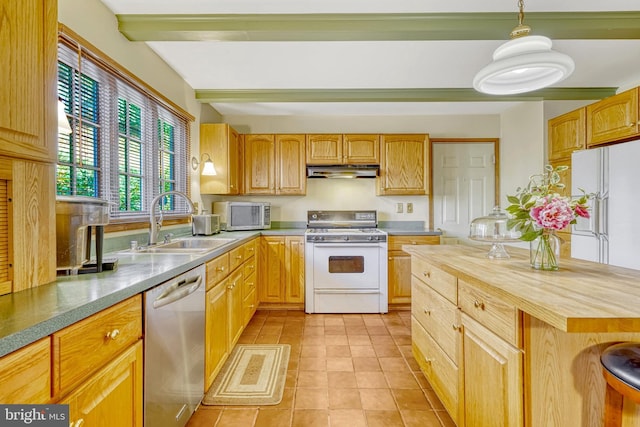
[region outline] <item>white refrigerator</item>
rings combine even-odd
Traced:
[[[575,197],[582,194],[580,188],[589,193],[593,193],[597,196],[590,202],[591,206],[589,219],[580,218],[572,227],[571,244],[571,257],[640,270],[640,192],[638,186],[640,182],[640,141],[633,141],[605,147],[574,152],[572,156],[572,193]]]

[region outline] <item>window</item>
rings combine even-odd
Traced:
[[[58,195],[72,195],[96,197],[110,201],[110,218],[123,221],[148,220],[150,204],[154,197],[165,191],[187,192],[189,175],[188,166],[189,147],[188,122],[191,117],[157,95],[149,88],[117,67],[102,54],[89,49],[68,35],[60,33],[58,49],[58,94],[63,103],[73,131],[71,135],[58,135],[57,191]],[[170,196],[163,198],[160,208],[165,216],[187,213],[187,205],[182,198]]]

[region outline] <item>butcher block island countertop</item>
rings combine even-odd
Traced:
[[[426,246],[406,246],[402,249],[411,255],[412,283],[412,343],[414,355],[424,374],[458,426],[599,427],[604,425],[605,384],[599,358],[603,350],[614,343],[624,341],[640,341],[640,271],[572,259],[561,259],[559,271],[536,271],[529,266],[529,250],[507,247],[511,260],[491,260],[486,257],[489,247],[456,245]],[[640,427],[640,406],[625,400],[622,427]]]
[[[405,246],[402,250],[413,255],[425,258],[431,263],[461,279],[492,292],[507,302],[511,303],[521,310],[565,332],[617,332],[640,331],[640,271],[633,270],[574,259],[560,259],[560,270],[550,272],[533,270],[529,265],[529,250],[517,248],[506,248],[512,259],[505,260],[491,260],[486,257],[489,246],[442,245],[438,246]]]

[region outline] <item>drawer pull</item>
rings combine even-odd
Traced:
[[[424,271],[423,274],[425,277],[430,278],[430,272]]]
[[[460,330],[460,326],[456,324],[452,324],[452,326],[453,330],[458,331]]]
[[[115,340],[120,333],[121,332],[117,329],[112,330],[114,331],[110,331],[106,333],[106,338],[108,338],[112,340]],[[79,423],[78,425],[80,425]]]
[[[242,255],[238,255],[234,258],[238,259],[242,259]]]
[[[425,314],[429,315],[431,314],[431,310],[426,308],[423,310]]]
[[[482,310],[485,310],[485,306],[484,302],[481,302],[477,300],[474,300],[474,307],[478,308]]]
[[[225,271],[225,267],[223,266],[219,266],[221,267],[216,267],[216,271],[219,272],[223,272]]]

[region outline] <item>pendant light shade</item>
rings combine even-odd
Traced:
[[[478,72],[473,81],[474,88],[479,92],[496,95],[508,95],[529,92],[555,84],[567,78],[573,71],[575,67],[574,62],[569,56],[551,49],[553,43],[549,38],[542,36],[529,36],[530,28],[522,23],[523,19],[523,2],[519,1],[520,10],[519,19],[519,24],[511,33],[511,40],[498,47],[493,53],[493,61]]]
[[[68,135],[72,133],[72,130],[65,112],[65,108],[64,103],[60,100],[58,100],[58,133],[61,134]]]

